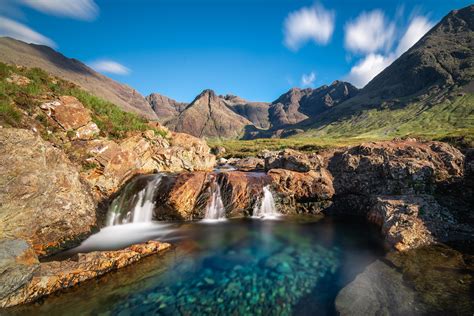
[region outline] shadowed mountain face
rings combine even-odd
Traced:
[[[442,89],[451,87],[455,85],[462,86],[468,86],[474,78],[474,4],[463,9],[450,12],[417,43],[365,86],[354,100],[363,99],[376,101],[437,93]]]
[[[172,119],[176,117],[185,109],[188,104],[180,102],[157,93],[153,93],[146,97],[146,99],[149,103],[156,114],[160,123],[165,124]]]
[[[303,89],[293,88],[281,96],[270,105],[269,114],[272,127],[276,128],[287,125],[296,124],[309,118],[313,118],[330,108],[356,95],[359,90],[348,82],[335,81],[329,86],[325,85],[315,89]]]
[[[249,120],[258,128],[266,129],[270,126],[269,115],[269,107],[270,103],[264,102],[250,102],[239,97],[232,95],[219,96],[233,111],[240,115]]]
[[[218,96],[211,90],[204,90],[200,95],[196,97],[194,101],[187,106],[177,117],[168,122],[167,126],[173,130],[190,134],[199,137],[205,137],[238,138],[243,134],[246,126],[253,125],[252,122],[236,113]]]
[[[25,43],[11,38],[3,37],[0,40],[0,61],[5,63],[14,64],[31,68],[36,67],[40,68],[51,74],[72,82],[78,85],[89,92],[113,103],[126,111],[136,113],[149,119],[156,119],[156,115],[142,95],[135,90],[125,85],[115,81],[95,71],[76,59],[71,59],[46,46]]]

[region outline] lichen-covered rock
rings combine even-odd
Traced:
[[[0,240],[0,300],[1,300],[28,282],[29,282],[33,274],[39,266],[39,261],[34,251],[26,241],[19,239],[9,240],[11,239]]]
[[[329,168],[334,178],[334,186],[336,194],[383,195],[417,194],[432,193],[437,182],[454,181],[462,177],[463,173],[463,157],[462,153],[450,145],[438,142],[427,142],[423,143],[412,140],[368,143],[353,147],[335,154],[329,163]]]
[[[33,274],[32,278],[29,282],[6,297],[0,299],[0,307],[8,307],[25,303],[32,302],[42,297],[62,289],[74,286],[84,281],[98,277],[111,271],[119,269],[138,261],[145,257],[162,251],[169,248],[171,244],[155,241],[149,241],[145,243],[133,245],[122,250],[112,251],[100,251],[88,253],[80,253],[69,259],[62,261],[54,261],[41,263],[40,267]]]
[[[41,108],[47,111],[48,115],[49,115],[65,130],[74,130],[84,126],[88,124],[91,120],[90,110],[86,109],[80,101],[76,98],[72,96],[60,96],[59,100],[51,102],[41,105]]]
[[[88,187],[82,183],[78,171],[62,151],[54,147],[29,130],[5,128],[0,130],[0,197],[0,238],[23,239],[31,243],[37,254],[44,255],[64,248],[66,243],[74,243],[87,235],[96,225],[96,207]]]
[[[164,171],[171,172],[202,170],[209,170],[213,168],[215,163],[215,156],[209,153],[209,148],[204,141],[188,135],[173,132],[172,138],[168,140],[157,134],[151,129],[142,133],[138,133],[119,142],[106,139],[97,139],[86,142],[74,142],[71,155],[76,155],[79,161],[85,161],[93,167],[82,171],[82,175],[91,185],[94,189],[95,195],[98,200],[105,198],[116,192],[124,183],[137,174],[160,172]]]
[[[265,153],[265,170],[276,169],[285,169],[300,172],[307,172],[317,168],[323,164],[322,158],[318,155],[314,154],[307,155],[297,151],[289,149],[282,150],[284,151],[273,153]]]

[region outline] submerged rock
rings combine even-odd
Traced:
[[[424,307],[416,301],[416,293],[403,280],[403,275],[382,261],[378,260],[370,265],[349,284],[340,291],[336,298],[335,304],[337,312],[341,315],[423,315]]]
[[[32,132],[26,130],[9,128],[0,130],[0,197],[0,238],[23,239],[31,243],[37,254],[44,255],[52,253],[78,242],[88,234],[97,225],[96,206],[87,186],[82,183],[77,169],[61,150],[54,147]]]
[[[88,253],[75,255],[73,258],[62,261],[54,261],[41,263],[38,269],[33,274],[32,278],[28,283],[6,297],[0,300],[0,307],[8,307],[24,303],[32,302],[42,297],[62,289],[74,286],[84,281],[95,278],[111,271],[119,269],[138,261],[145,257],[163,251],[171,246],[167,243],[163,243],[156,241],[147,241],[149,242],[133,245],[122,250],[112,251],[99,251]]]

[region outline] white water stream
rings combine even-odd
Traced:
[[[270,190],[268,185],[263,188],[263,197],[258,200],[254,207],[253,214],[253,218],[271,219],[275,219],[281,215],[277,210],[272,192]]]
[[[215,221],[221,221],[226,219],[226,214],[221,194],[221,190],[219,185],[217,181],[213,180],[210,187],[211,191],[211,196],[210,200],[207,205],[205,214],[204,221],[208,222]]]

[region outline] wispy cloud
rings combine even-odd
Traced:
[[[323,45],[328,43],[332,36],[334,29],[335,19],[335,15],[334,11],[326,10],[322,5],[313,5],[315,6],[301,8],[300,10],[292,12],[287,16],[284,22],[284,44],[290,49],[295,51],[308,41],[314,41],[315,43]]]
[[[6,36],[14,38],[29,43],[40,44],[49,46],[53,48],[57,46],[55,42],[49,38],[39,33],[27,26],[23,24],[5,17],[0,17],[0,36]]]
[[[429,30],[433,27],[434,23],[430,22],[426,17],[422,16],[415,16],[411,21],[405,33],[400,40],[397,48],[396,53],[398,56],[404,53],[423,37]]]
[[[310,74],[303,74],[301,80],[301,85],[304,86],[309,87],[313,86],[314,82],[316,79],[316,74],[313,72],[308,73]]]
[[[382,50],[390,49],[395,37],[395,24],[388,22],[383,12],[379,10],[375,10],[370,12],[364,12],[358,16],[355,20],[348,22],[345,27],[345,47],[349,50],[356,53],[373,53]]]
[[[130,69],[123,65],[117,62],[110,60],[105,59],[101,60],[98,60],[91,63],[88,65],[97,71],[102,72],[115,74],[122,75],[126,75],[130,73]]]
[[[388,44],[382,44],[383,40],[378,41],[373,38],[373,40],[379,44],[372,46],[368,44],[364,46],[360,40],[358,47],[355,51],[364,52],[368,53],[351,68],[350,72],[345,78],[358,87],[363,87],[371,80],[416,43],[433,27],[434,23],[430,22],[425,16],[418,16],[413,17],[404,32],[399,32],[403,34],[398,40],[397,48],[384,52],[374,53],[377,51],[386,48]],[[396,30],[392,30],[389,28],[386,35],[380,35],[380,39],[391,37],[393,41],[397,39],[393,35]],[[394,23],[385,22],[384,25],[394,25]],[[346,38],[348,29],[346,27]],[[365,46],[365,49],[359,49]],[[354,51],[352,48],[347,49]]]
[[[34,9],[44,13],[53,15],[60,16],[82,20],[90,21],[95,19],[99,13],[99,9],[94,0],[20,0],[21,3]]]

